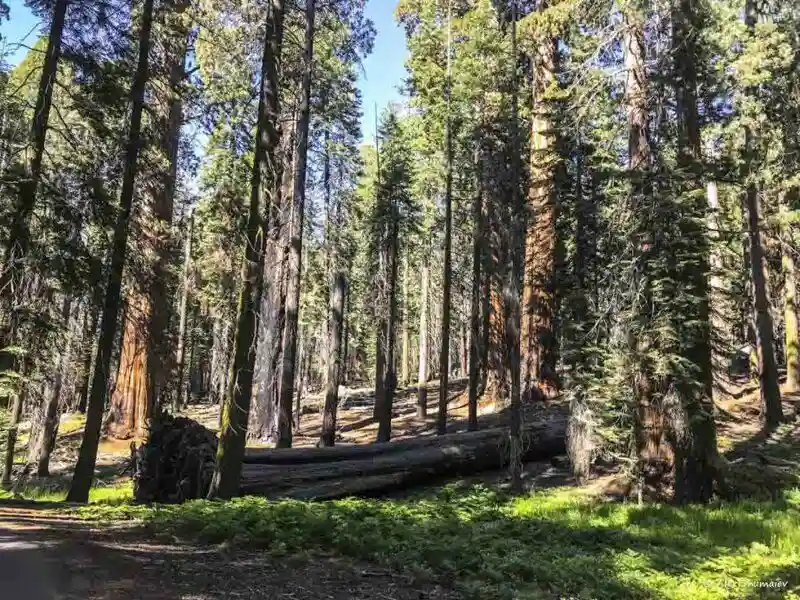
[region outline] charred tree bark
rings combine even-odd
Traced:
[[[256,313],[260,309],[263,283],[264,233],[262,212],[269,214],[271,203],[280,180],[277,173],[276,153],[280,139],[278,128],[279,111],[279,65],[283,36],[284,0],[271,0],[269,5],[261,68],[258,116],[244,262],[241,275],[242,283],[238,308],[230,380],[223,407],[216,469],[209,493],[209,498],[230,498],[238,494],[242,460],[246,441],[252,389],[256,336]]]
[[[132,88],[132,108],[126,149],[120,203],[120,210],[114,231],[110,266],[101,321],[101,330],[91,388],[84,435],[67,500],[74,502],[87,502],[93,478],[107,391],[107,385],[121,299],[121,285],[126,257],[129,223],[133,207],[141,139],[142,116],[145,100],[145,90],[149,75],[149,57],[154,7],[154,0],[145,0],[143,7],[139,43],[138,61]]]
[[[341,369],[342,371],[341,356],[344,310],[344,299],[346,291],[345,274],[339,271],[334,274],[331,287],[329,345],[327,383],[323,419],[321,443],[325,446],[333,446],[335,442],[336,418],[338,403],[338,391]]]
[[[302,249],[305,209],[308,139],[310,120],[311,83],[313,66],[313,46],[315,23],[315,0],[307,0],[304,59],[304,68],[297,134],[297,166],[294,176],[294,214],[290,246],[289,269],[286,302],[286,319],[284,330],[280,396],[278,415],[278,436],[276,443],[278,447],[290,447],[292,443],[292,409],[294,390],[300,293]]]

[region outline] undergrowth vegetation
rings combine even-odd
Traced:
[[[800,598],[800,490],[793,490],[777,501],[721,503],[709,507],[605,502],[577,490],[557,489],[512,499],[484,486],[470,487],[449,486],[431,495],[392,500],[346,500],[331,502],[272,501],[251,497],[224,502],[196,501],[176,506],[96,505],[78,509],[83,518],[102,521],[129,520],[157,535],[187,540],[259,548],[278,556],[290,554],[338,554],[391,567],[455,588],[469,598],[492,600],[544,598],[709,600],[743,598]]]

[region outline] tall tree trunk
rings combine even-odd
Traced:
[[[756,136],[750,126],[745,126],[745,154],[744,158],[747,178],[745,197],[751,273],[756,326],[762,413],[762,419],[766,428],[774,428],[782,421],[783,417],[776,357],[774,349],[774,329],[767,287],[766,267],[764,255],[764,242],[761,232],[762,218],[757,177],[755,170],[756,159],[755,152]],[[751,36],[755,34],[755,28],[758,18],[758,10],[755,0],[747,0],[745,7],[745,22]],[[746,94],[755,94],[754,89],[747,89]]]
[[[451,302],[452,268],[451,262],[452,242],[452,203],[453,157],[452,122],[451,108],[452,66],[452,0],[448,1],[447,65],[445,89],[446,112],[445,117],[444,149],[445,159],[445,223],[443,269],[442,300],[441,343],[439,362],[439,397],[437,419],[437,434],[441,435],[446,433],[450,361],[450,324]]]
[[[87,319],[81,337],[81,352],[79,382],[76,389],[77,397],[77,411],[81,413],[86,412],[92,372],[93,361],[96,353],[97,339],[97,332],[100,315],[100,303],[102,299],[102,287],[98,280],[94,285],[92,296],[89,305],[86,309]]]
[[[37,466],[37,477],[49,477],[49,467],[50,457],[55,446],[60,418],[60,404],[63,381],[68,369],[71,359],[72,337],[73,332],[70,326],[70,316],[72,309],[72,297],[67,295],[62,299],[61,319],[65,329],[65,337],[63,346],[58,345],[57,359],[54,366],[51,384],[48,389],[41,423],[38,432],[32,431],[32,440],[30,456]]]
[[[630,343],[635,359],[633,390],[636,401],[634,424],[634,436],[640,477],[661,477],[667,471],[664,435],[664,417],[661,405],[655,398],[658,392],[651,358],[656,342],[652,337],[650,319],[654,311],[653,306],[652,280],[654,276],[652,264],[652,254],[655,250],[652,229],[654,225],[646,217],[653,194],[651,182],[651,149],[648,137],[649,117],[645,55],[644,15],[631,7],[624,15],[625,23],[623,42],[627,75],[625,97],[628,128],[628,172],[631,185],[631,213],[640,218],[637,245],[642,250],[636,275],[641,289],[633,312],[641,327],[641,333]]]
[[[241,275],[242,283],[238,308],[230,380],[222,410],[220,434],[216,469],[209,493],[210,498],[231,498],[239,493],[239,484],[246,440],[252,390],[257,335],[256,314],[261,306],[264,261],[264,227],[262,211],[269,216],[271,203],[280,179],[276,167],[278,163],[276,155],[280,139],[278,127],[280,113],[279,104],[279,65],[283,36],[284,0],[270,0],[262,60],[258,116],[244,262]]]
[[[294,214],[290,246],[289,267],[286,301],[286,319],[284,330],[280,396],[278,415],[278,438],[275,445],[282,448],[291,447],[292,441],[292,402],[294,395],[294,389],[300,293],[302,249],[305,209],[308,139],[310,116],[311,85],[313,66],[313,46],[315,23],[315,0],[306,0],[306,18],[303,80],[297,132],[297,166],[294,176]]]
[[[165,21],[166,38],[164,42],[167,64],[166,98],[160,103],[157,123],[159,131],[160,152],[166,165],[159,174],[152,200],[152,243],[155,253],[151,285],[148,291],[150,308],[148,323],[146,374],[147,400],[151,411],[162,404],[167,390],[172,369],[172,360],[176,357],[171,348],[172,339],[169,334],[169,322],[173,303],[169,285],[171,277],[169,267],[174,200],[176,191],[181,128],[183,123],[183,104],[180,86],[185,76],[185,62],[188,45],[189,25],[186,13],[190,4],[189,0],[170,0],[167,11],[161,11]],[[180,390],[175,390],[175,398],[180,399]]]
[[[120,306],[122,277],[126,258],[129,224],[134,202],[141,138],[141,127],[145,98],[145,90],[149,75],[149,57],[154,7],[154,0],[144,0],[140,30],[138,60],[132,88],[132,107],[122,182],[120,209],[113,236],[111,260],[100,327],[101,331],[95,363],[84,434],[67,499],[73,502],[87,502],[94,474],[101,427],[107,392],[110,365]]]
[[[685,328],[679,351],[683,363],[691,366],[691,373],[687,374],[684,368],[676,375],[679,406],[669,411],[672,442],[675,459],[675,501],[680,502],[703,502],[711,499],[718,474],[718,456],[714,415],[708,278],[710,249],[705,226],[706,200],[697,191],[703,188],[700,166],[700,133],[697,103],[697,72],[695,61],[698,54],[698,39],[702,26],[695,0],[675,0],[673,15],[673,57],[675,68],[676,113],[678,128],[677,161],[681,172],[687,174],[685,191],[691,194],[690,203],[680,219],[680,243],[684,245],[686,254],[678,263],[678,278],[687,294],[695,299],[674,316],[676,323],[692,323],[693,327]]]
[[[722,391],[727,378],[727,358],[729,354],[730,341],[726,332],[729,327],[726,318],[725,309],[726,299],[724,278],[722,272],[724,268],[722,252],[720,246],[720,210],[718,188],[717,182],[712,180],[706,184],[706,195],[709,214],[709,231],[710,257],[709,292],[711,311],[712,365],[713,387],[713,393],[716,397],[718,390]]]
[[[293,125],[282,137],[282,154],[281,191],[276,202],[272,204],[270,220],[266,228],[267,246],[265,252],[264,295],[260,312],[255,380],[257,387],[255,394],[255,406],[250,418],[249,433],[252,438],[261,440],[274,439],[277,435],[277,408],[279,403],[287,284],[286,275],[288,267],[291,213],[296,151],[295,141],[297,124],[293,117]]]
[[[409,319],[410,315],[409,306],[409,271],[408,256],[405,252],[403,262],[403,295],[402,344],[401,367],[401,380],[404,386],[410,382],[410,326]]]
[[[418,386],[417,417],[424,418],[427,414],[427,392],[428,370],[428,343],[429,339],[428,332],[428,310],[429,280],[430,278],[427,260],[424,256],[421,275],[422,282],[421,287],[419,334],[419,355]]]
[[[329,344],[327,382],[322,429],[321,443],[325,446],[333,446],[335,442],[336,420],[338,401],[338,390],[341,370],[341,354],[344,312],[344,299],[346,291],[345,274],[338,270],[333,277],[331,288],[330,305],[330,313]]]
[[[41,177],[41,171],[53,94],[56,84],[58,65],[61,55],[62,39],[68,0],[57,0],[53,8],[53,12],[33,116],[30,133],[30,148],[26,153],[24,177],[20,183],[3,257],[2,271],[0,273],[0,297],[4,319],[3,330],[0,334],[6,340],[15,339],[14,327],[18,321],[10,316],[13,305],[13,295],[17,287],[16,282],[25,271],[16,264],[26,258],[30,241],[30,220],[36,204],[37,193]]]
[[[522,350],[522,401],[541,398],[544,391],[551,391],[557,388],[555,365],[555,300],[554,279],[555,271],[557,199],[555,182],[556,164],[555,135],[549,102],[546,96],[548,88],[555,82],[556,56],[556,39],[547,37],[540,41],[533,56],[534,68],[533,114],[531,122],[530,158],[531,164],[530,187],[528,192],[526,222],[521,336]]]
[[[187,27],[184,15],[188,5],[187,0],[172,0],[161,13],[166,33],[164,41],[167,62],[166,97],[155,97],[154,123],[159,144],[159,153],[165,165],[157,170],[154,187],[145,199],[150,208],[141,224],[146,252],[154,257],[147,263],[147,290],[132,290],[128,299],[117,382],[112,395],[108,431],[113,437],[123,439],[146,434],[148,422],[158,404],[168,378],[171,359],[169,352],[168,320],[172,303],[167,282],[172,217],[178,165],[178,151],[182,118],[182,102],[178,89],[184,74],[184,65],[187,43]]]
[[[399,217],[398,208],[392,204],[390,208],[392,221],[390,228],[390,236],[388,240],[388,270],[389,279],[387,289],[388,305],[388,317],[386,321],[386,359],[384,380],[381,387],[382,395],[379,399],[379,410],[377,442],[388,442],[391,437],[391,422],[394,396],[397,384],[395,352],[397,309],[396,289],[398,266],[398,239]]]
[[[343,348],[342,353],[340,381],[341,385],[347,385],[348,380],[349,350],[349,338],[351,306],[351,295],[348,289],[345,289],[345,307],[343,342]]]
[[[176,386],[173,410],[177,413],[180,409],[183,401],[184,379],[184,368],[189,299],[192,285],[192,251],[194,228],[194,213],[189,216],[185,242],[182,281],[182,292],[179,311],[179,323],[176,354]],[[212,349],[217,349],[217,337],[215,336]]]
[[[524,277],[524,241],[520,224],[524,212],[520,197],[520,181],[521,177],[518,102],[518,69],[517,24],[518,13],[517,0],[512,0],[512,37],[511,132],[511,183],[510,240],[511,268],[506,270],[503,293],[504,298],[505,376],[509,386],[509,467],[512,493],[522,492],[522,457],[524,452],[522,444],[521,333],[520,329],[522,318],[519,283]]]
[[[473,203],[473,253],[470,319],[469,375],[468,396],[468,427],[470,431],[477,430],[478,425],[477,416],[477,411],[479,392],[480,363],[482,352],[481,327],[481,267],[483,260],[483,185],[482,158],[480,154],[480,148],[476,146],[474,162],[476,171],[476,191]]]
[[[798,311],[796,285],[796,271],[794,257],[792,228],[790,224],[785,221],[788,208],[787,204],[784,200],[781,204],[783,214],[781,243],[782,251],[782,263],[784,279],[784,291],[783,295],[785,340],[786,370],[786,389],[790,392],[796,392],[800,387],[800,350],[798,346]],[[794,188],[791,193],[797,194]]]
[[[4,466],[2,476],[0,483],[3,487],[8,487],[11,483],[18,431],[27,392],[28,388],[23,381],[13,396],[9,425],[6,434],[6,442]],[[28,367],[28,361],[23,358],[21,371],[23,376],[27,373]]]

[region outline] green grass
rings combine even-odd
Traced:
[[[432,495],[396,500],[346,500],[331,502],[270,501],[256,497],[223,502],[194,501],[180,506],[94,506],[78,509],[83,517],[103,521],[133,520],[154,534],[208,543],[225,543],[262,549],[274,554],[336,554],[377,563],[450,586],[475,599],[659,599],[702,600],[744,598],[800,598],[800,491],[792,491],[779,501],[720,503],[707,507],[683,507],[602,502],[574,490],[547,491],[511,500],[485,487],[462,488],[450,486]],[[782,590],[753,587],[760,582],[789,582]]]
[[[42,502],[64,502],[70,481],[60,479],[55,481],[47,480],[36,480],[17,492],[16,498],[10,491],[0,489],[0,500],[7,499],[15,499],[32,500]],[[132,491],[132,485],[129,479],[119,479],[108,482],[100,480],[96,481],[95,485],[90,489],[89,502],[108,505],[114,505],[131,502],[133,496]]]

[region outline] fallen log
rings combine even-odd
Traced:
[[[394,489],[401,489],[447,476],[459,476],[505,467],[508,456],[508,432],[503,427],[481,431],[460,433],[366,446],[273,451],[256,457],[248,456],[242,470],[241,493],[248,494],[309,499],[327,499],[353,495],[374,495]],[[564,453],[566,422],[563,418],[529,425],[524,428],[523,460],[532,460],[550,457]],[[300,456],[310,460],[298,462]]]

